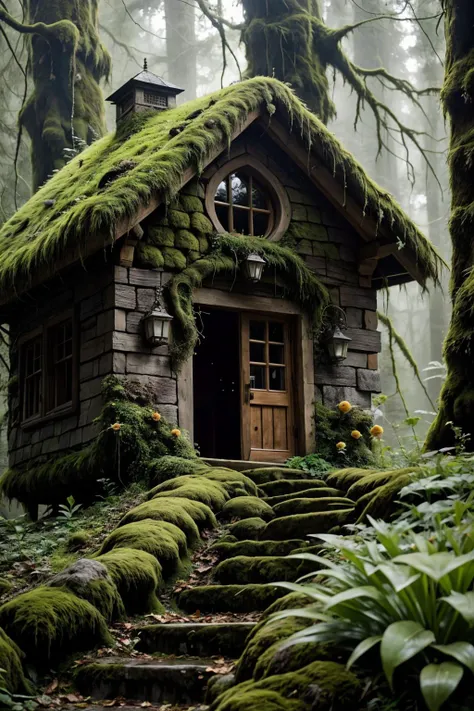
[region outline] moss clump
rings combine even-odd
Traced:
[[[280,694],[272,691],[260,690],[255,690],[250,687],[242,690],[239,696],[229,696],[225,693],[217,699],[215,703],[211,705],[212,711],[261,711],[262,708],[266,711],[307,711],[309,708],[306,704],[302,705],[302,701],[285,698]],[[219,699],[223,698],[222,703]]]
[[[244,682],[223,693],[211,707],[211,711],[233,711],[257,708],[242,703],[248,703],[248,696],[257,692],[272,692],[276,694],[282,699],[280,708],[286,711],[288,698],[297,699],[299,704],[298,709],[306,709],[315,708],[315,702],[321,711],[330,711],[331,709],[356,708],[362,689],[362,685],[356,676],[342,665],[334,662],[326,661],[316,661],[298,670],[279,675],[271,676],[258,682],[250,681]]]
[[[162,252],[158,247],[140,242],[139,243],[136,248],[135,255],[135,266],[147,269],[161,269],[164,265],[164,257]]]
[[[401,474],[376,490],[365,495],[359,499],[356,513],[361,512],[358,518],[358,522],[362,522],[366,521],[369,514],[373,519],[381,518],[387,520],[397,507],[396,502],[397,496],[403,487],[408,485],[412,480],[411,474]]]
[[[309,474],[299,469],[293,469],[286,467],[272,467],[265,467],[246,470],[243,473],[251,479],[259,486],[271,482],[284,479],[299,479],[306,478]]]
[[[25,652],[27,661],[38,666],[43,666],[54,660],[61,660],[70,655],[82,651],[89,650],[99,645],[111,646],[113,642],[103,617],[93,605],[71,593],[67,589],[47,587],[42,586],[18,596],[0,607],[0,624],[8,636]]]
[[[335,526],[350,523],[353,517],[351,509],[337,510],[314,513],[298,514],[275,519],[269,522],[264,530],[260,532],[260,540],[284,540],[290,538],[303,538],[310,534],[325,533]]]
[[[197,238],[190,232],[187,230],[181,229],[177,230],[174,243],[176,248],[181,249],[189,250],[197,252],[199,258],[199,242]]]
[[[119,525],[147,519],[162,520],[177,524],[186,534],[189,542],[194,536],[194,528],[196,525],[199,529],[208,528],[215,528],[217,524],[214,514],[208,506],[199,502],[184,498],[163,497],[159,499],[155,499],[145,502],[134,508],[124,516]],[[163,514],[180,518],[181,516],[184,523],[178,524],[168,518],[163,517]],[[189,528],[187,521],[182,515],[185,514],[193,521],[194,527]]]
[[[296,539],[285,541],[259,541],[245,540],[237,542],[224,542],[220,541],[214,544],[210,550],[217,553],[221,559],[226,559],[233,558],[237,556],[285,556],[298,549],[305,547],[305,541]]]
[[[187,612],[196,612],[196,610],[207,612],[251,612],[264,610],[277,599],[285,594],[283,589],[270,585],[249,584],[251,585],[212,585],[197,587],[181,592],[177,600],[179,608]]]
[[[260,490],[265,497],[271,496],[282,495],[302,491],[308,488],[320,488],[326,490],[328,487],[324,481],[316,479],[283,479],[266,483],[259,486]]]
[[[213,579],[222,584],[262,584],[283,581],[295,581],[303,575],[314,570],[314,563],[310,566],[307,562],[278,556],[250,556],[240,555],[220,562],[213,572]]]
[[[31,694],[33,690],[30,684],[26,679],[24,674],[22,660],[24,656],[18,646],[6,634],[0,627],[0,669],[2,670],[0,674],[0,685],[7,689],[10,693]]]
[[[315,499],[297,498],[291,500],[274,506],[275,516],[279,517],[297,514],[303,514],[324,511],[328,511],[336,509],[354,508],[354,503],[350,498],[336,497],[324,497]]]
[[[259,517],[265,520],[271,519],[274,515],[272,508],[259,498],[251,496],[240,496],[228,501],[224,506],[221,513],[223,517],[228,519],[239,518],[244,519],[246,518]]]
[[[339,490],[327,487],[323,487],[321,488],[311,488],[282,495],[267,497],[264,500],[273,507],[280,503],[289,502],[294,499],[314,499],[340,497],[344,493]]]
[[[278,674],[282,674],[298,670],[316,661],[336,661],[341,662],[347,660],[347,655],[341,654],[331,645],[311,642],[312,643],[302,643],[288,648],[282,647],[282,642],[277,642],[271,646],[260,656],[254,669],[253,678],[257,681]]]
[[[352,499],[356,500],[368,493],[375,490],[380,487],[391,482],[393,479],[406,474],[415,474],[420,471],[420,467],[414,467],[412,468],[405,468],[384,472],[370,474],[360,479],[351,486],[347,492],[347,496]]]
[[[260,658],[268,649],[273,647],[277,643],[281,643],[292,635],[308,626],[309,622],[300,618],[290,617],[279,621],[272,621],[259,624],[252,632],[249,636],[246,647],[238,663],[236,670],[236,681],[239,683],[253,678],[255,668]]]
[[[198,239],[200,247],[200,253],[204,255],[205,254],[209,251],[210,247],[210,243],[208,238],[204,235],[199,235]]]
[[[340,465],[341,458],[336,447],[337,443],[341,441],[345,442],[344,459],[349,466],[357,466],[361,467],[373,463],[373,457],[370,447],[371,439],[370,430],[373,424],[373,419],[370,413],[354,407],[349,413],[342,413],[337,409],[330,409],[319,403],[315,404],[315,423],[317,435],[316,452],[328,462],[336,465]],[[351,432],[355,430],[361,431],[362,437],[358,440],[352,439]]]
[[[84,530],[79,530],[74,532],[70,533],[66,541],[66,550],[69,552],[75,552],[79,551],[87,546],[91,539],[91,534]]]
[[[227,469],[215,468],[203,473],[205,477],[212,481],[216,481],[224,484],[230,495],[235,496],[242,492],[244,492],[251,496],[257,496],[258,494],[257,486],[253,482],[253,481],[242,473]]]
[[[192,474],[204,470],[209,469],[205,463],[196,458],[190,459],[167,455],[150,461],[148,465],[148,476],[152,487],[170,479],[180,476]]]
[[[179,567],[180,559],[187,558],[187,545],[185,533],[174,524],[163,521],[146,519],[133,523],[127,524],[116,529],[107,537],[102,546],[100,555],[117,548],[122,548],[142,550],[154,556],[160,562],[160,573],[162,568],[166,576],[174,573]],[[161,582],[161,573],[158,580]]]
[[[107,568],[101,563],[95,560],[85,559],[80,559],[57,575],[47,583],[51,587],[64,589],[91,603],[104,617],[108,621],[125,618],[125,613],[123,603],[116,586],[109,574]]]
[[[181,193],[179,197],[179,203],[181,207],[185,212],[190,213],[196,212],[197,213],[203,213],[204,209],[202,201],[199,197],[193,195],[189,195]],[[212,232],[212,226],[210,230]]]
[[[0,578],[0,595],[7,593],[11,590],[13,586],[11,582],[3,578]]]
[[[328,486],[335,487],[345,492],[347,492],[353,484],[372,474],[377,474],[381,471],[377,469],[363,469],[355,467],[351,468],[346,468],[334,471],[328,476],[327,483]]]
[[[217,512],[221,510],[229,497],[224,487],[220,487],[213,482],[207,481],[203,478],[203,481],[190,483],[169,491],[165,491],[160,493],[155,494],[153,498],[157,499],[165,497],[171,497],[186,498],[194,501],[198,501],[205,504]]]
[[[266,522],[260,517],[251,517],[253,518],[244,519],[228,526],[227,529],[230,535],[239,540],[258,540],[260,532],[264,530],[266,526]]]
[[[145,614],[151,612],[163,613],[164,609],[156,595],[158,589],[161,583],[161,567],[155,557],[145,551],[129,548],[115,548],[97,558],[107,569],[119,592],[128,615]]]
[[[197,232],[205,234],[210,234],[214,232],[213,226],[210,220],[204,215],[198,212],[196,212],[191,215],[191,228]]]
[[[189,229],[191,224],[190,221],[190,216],[185,212],[179,210],[171,209],[167,211],[167,218],[170,226],[177,229]]]
[[[186,259],[183,253],[179,250],[173,247],[163,247],[162,252],[164,260],[164,267],[168,269],[174,270],[178,270],[183,271],[186,267]]]
[[[152,246],[159,247],[173,247],[174,245],[175,234],[173,230],[167,226],[159,225],[153,225],[148,227],[148,241]]]

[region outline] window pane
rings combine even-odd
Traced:
[[[285,368],[275,367],[276,368],[271,367],[270,370],[270,383],[269,390],[275,390],[280,391],[285,390]]]
[[[275,345],[273,344],[269,346],[269,362],[275,364],[285,364],[284,353],[284,345]]]
[[[41,398],[42,376],[42,337],[39,337],[25,344],[23,348],[24,378],[23,403],[23,413],[25,420],[41,414]]]
[[[249,210],[235,207],[233,210],[233,222],[234,220],[233,232],[237,234],[250,235],[250,212]]]
[[[253,212],[253,236],[265,236],[267,232],[270,218],[269,214],[263,213]]]
[[[250,343],[250,361],[253,362],[266,363],[265,352],[265,344],[261,343]]]
[[[72,319],[68,320],[48,330],[48,352],[50,356],[48,363],[48,398],[47,407],[48,411],[64,405],[68,403],[72,400],[73,360],[72,356],[73,334]]]
[[[236,174],[231,176],[232,201],[233,205],[249,206],[249,190],[247,180],[243,177]]]
[[[261,321],[251,320],[250,323],[250,339],[255,340],[266,341],[266,335],[265,322]]]
[[[266,378],[265,380],[266,367],[262,366],[250,365],[250,385],[251,389],[266,389]]]
[[[224,230],[228,231],[230,230],[229,223],[229,208],[225,206],[221,206],[216,203],[216,213],[219,221],[224,229]]]
[[[55,401],[54,406],[58,407],[72,401],[72,359],[61,362],[56,368],[55,377],[56,384]]]
[[[282,323],[276,322],[269,322],[269,340],[280,343],[284,343],[284,327]]]
[[[229,202],[228,197],[227,181],[222,181],[219,185],[217,191],[216,190],[215,200],[228,203]]]
[[[268,209],[268,199],[265,193],[255,181],[253,181],[252,198],[252,206],[257,208]]]

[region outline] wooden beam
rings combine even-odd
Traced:
[[[207,306],[245,311],[253,311],[268,312],[285,315],[301,315],[301,309],[298,305],[288,300],[261,296],[242,294],[232,291],[223,291],[213,288],[201,287],[194,291],[193,299],[196,304]]]
[[[379,239],[374,241],[361,245],[358,255],[360,261],[364,261],[366,259],[374,259],[378,260],[397,252],[397,243],[381,243]]]
[[[133,267],[135,249],[138,243],[144,235],[144,231],[138,223],[132,229],[127,236],[121,248],[119,258],[119,265],[126,268]]]

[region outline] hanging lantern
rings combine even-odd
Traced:
[[[246,278],[253,283],[257,283],[261,280],[266,261],[256,253],[250,253],[244,261],[242,266]]]
[[[158,306],[154,308],[151,312],[146,315],[143,319],[146,341],[153,346],[163,345],[169,343],[169,336],[170,324],[173,317],[164,310]]]
[[[326,341],[326,346],[331,362],[335,364],[340,364],[347,358],[349,343],[353,340],[342,333],[340,326],[336,325],[333,329],[331,334],[328,337]]]

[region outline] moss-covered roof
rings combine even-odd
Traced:
[[[125,219],[131,222],[139,209],[158,195],[165,199],[172,197],[180,187],[185,170],[191,168],[197,172],[239,131],[251,112],[259,110],[271,120],[275,113],[282,116],[292,132],[308,146],[317,147],[318,157],[361,207],[361,221],[370,217],[416,256],[417,268],[424,282],[431,278],[437,281],[442,261],[432,246],[389,194],[371,181],[364,170],[326,127],[298,99],[289,87],[274,79],[258,77],[234,85],[171,110],[159,113],[137,115],[118,130],[93,144],[48,181],[0,230],[0,290],[3,302],[8,301],[14,291],[25,290],[32,277],[38,282],[38,273],[50,276],[75,259],[82,258],[115,240],[117,223]]]

